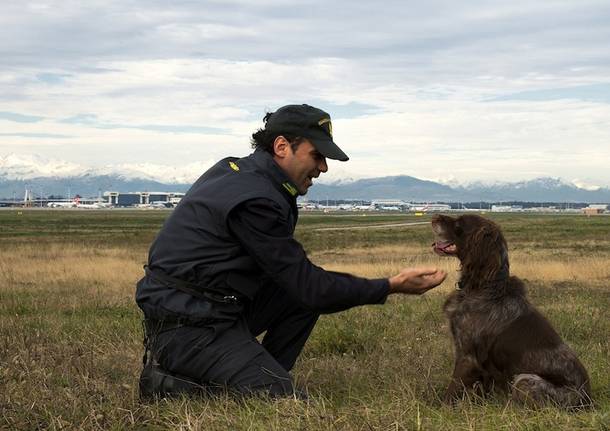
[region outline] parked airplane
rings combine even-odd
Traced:
[[[76,197],[74,200],[70,201],[52,201],[47,203],[47,207],[52,208],[72,208],[77,207],[78,203],[78,201]]]
[[[174,206],[171,202],[161,201],[156,201],[146,204],[138,204],[137,203],[136,208],[150,209],[158,209],[173,208]]]
[[[78,208],[89,209],[99,209],[103,208],[102,203],[96,203],[88,203],[87,204],[83,203],[79,203],[75,206]]]
[[[412,208],[413,211],[422,212],[432,212],[445,211],[449,211],[451,210],[451,206],[450,205],[442,204],[433,204],[427,203],[424,205],[414,205]]]
[[[76,209],[77,208],[88,209],[97,209],[112,208],[112,205],[110,203],[99,201],[96,202],[90,201],[86,203],[81,203],[80,198],[80,196],[76,196],[74,200]]]

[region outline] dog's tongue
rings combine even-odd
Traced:
[[[454,243],[450,241],[438,241],[432,244],[435,251],[448,254],[454,251],[453,247]]]

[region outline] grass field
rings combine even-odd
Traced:
[[[146,429],[223,430],[227,429],[456,430],[535,430],[610,429],[610,216],[589,217],[574,215],[491,215],[503,228],[509,244],[512,273],[527,280],[531,300],[548,317],[565,340],[574,348],[589,371],[596,409],[571,414],[551,407],[533,411],[513,404],[504,398],[466,400],[453,408],[442,404],[439,399],[449,380],[453,354],[446,322],[441,312],[442,303],[457,279],[457,261],[437,257],[429,251],[433,236],[428,225],[338,230],[321,230],[330,227],[351,227],[429,221],[429,216],[343,214],[339,215],[301,214],[297,234],[315,263],[331,269],[372,277],[389,276],[403,266],[434,265],[450,271],[446,283],[422,297],[392,296],[385,305],[363,307],[321,318],[293,371],[297,384],[308,388],[310,401],[214,398],[162,400],[141,404],[136,391],[142,352],[141,315],[133,300],[135,283],[141,276],[149,244],[169,213],[165,211],[91,211],[1,210],[0,215],[0,429]]]

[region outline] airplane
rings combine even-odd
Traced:
[[[52,208],[73,208],[78,206],[78,198],[75,197],[72,201],[52,201],[47,203],[47,207]]]
[[[140,208],[151,208],[158,209],[173,208],[174,206],[171,202],[161,201],[156,201],[146,204],[141,204],[137,206]]]
[[[79,203],[75,206],[78,208],[87,209],[101,209],[102,207],[100,203],[89,203],[87,204],[83,203]]]
[[[76,208],[89,209],[97,209],[112,208],[112,205],[110,203],[98,201],[99,202],[81,203],[80,200],[80,196],[76,196],[74,200]]]
[[[450,211],[451,209],[450,205],[442,204],[433,204],[427,203],[424,205],[417,205],[413,206],[412,210],[419,212],[425,212],[423,213],[429,212],[446,211]]]

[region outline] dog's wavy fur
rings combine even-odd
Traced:
[[[461,397],[470,390],[483,394],[497,390],[509,392],[516,401],[535,406],[551,403],[567,408],[587,407],[591,405],[589,378],[585,369],[573,351],[565,344],[546,318],[528,302],[523,281],[509,274],[507,245],[499,226],[487,219],[476,215],[464,215],[456,218],[440,215],[433,217],[432,224],[436,237],[434,247],[437,254],[457,256],[461,263],[461,275],[457,289],[445,302],[444,311],[449,320],[455,348],[455,363],[453,375],[444,399],[450,402]]]

